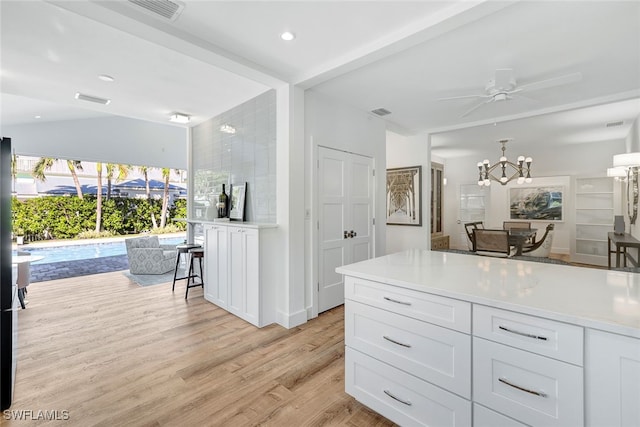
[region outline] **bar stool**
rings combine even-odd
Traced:
[[[187,283],[186,288],[185,299],[187,299],[189,289],[195,287],[202,286],[204,289],[203,272],[203,267],[204,249],[200,247],[200,248],[190,248],[188,254],[191,255],[190,260],[188,273],[187,278]],[[196,274],[194,268],[194,260],[197,259],[199,263],[199,268],[200,274]],[[200,283],[196,283],[195,279],[196,277],[200,279]]]
[[[185,243],[176,246],[177,253],[176,260],[176,264],[174,272],[173,282],[172,289],[172,293],[175,289],[175,284],[176,280],[189,279],[189,274],[182,277],[177,277],[179,267],[181,260],[181,255],[184,254],[186,258],[185,259],[185,271],[187,271],[188,273],[189,259],[188,257],[190,249],[201,248],[203,247],[198,244],[189,244]]]

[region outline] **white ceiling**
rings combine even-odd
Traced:
[[[289,1],[184,1],[184,12],[173,22],[144,13],[126,1],[1,1],[1,125],[72,119],[108,114],[166,123],[170,112],[190,113],[192,126],[221,113],[273,87],[288,83],[318,91],[365,111],[383,107],[393,112],[385,117],[390,129],[407,134],[434,130],[434,153],[443,157],[469,152],[468,139],[493,141],[505,137],[541,140],[551,134],[568,143],[596,138],[622,138],[640,112],[640,1],[587,1],[555,2],[533,1]],[[528,92],[523,98],[489,104],[464,117],[460,116],[478,102],[474,99],[441,101],[437,98],[481,93],[497,68],[512,68],[518,85],[580,72],[580,82]],[[73,97],[77,91],[113,100],[106,106],[78,101]],[[283,42],[278,35],[286,29],[298,36],[293,42]],[[605,122],[623,120],[624,125],[602,133]],[[117,79],[112,84],[98,79],[98,74],[108,74]],[[548,114],[569,109],[574,113]]]

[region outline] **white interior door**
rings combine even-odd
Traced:
[[[319,248],[318,311],[322,312],[344,303],[344,284],[342,276],[335,272],[336,267],[370,258],[373,252],[372,226],[373,220],[373,159],[358,155],[320,147],[318,164],[319,198],[319,219],[318,226]]]

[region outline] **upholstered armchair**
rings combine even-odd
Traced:
[[[159,243],[158,235],[125,239],[125,243],[126,247],[129,265],[130,274],[164,274],[174,269],[176,260],[177,253],[174,245],[163,245]]]

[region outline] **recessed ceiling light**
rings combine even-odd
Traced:
[[[115,78],[111,76],[104,74],[102,74],[98,76],[99,79],[106,82],[111,82],[115,81]]]
[[[291,33],[293,32],[285,31],[280,35],[281,39],[287,41],[291,41],[295,39],[295,34]]]
[[[169,121],[176,123],[185,124],[190,122],[190,116],[186,114],[180,113],[173,113],[170,117]]]
[[[34,116],[35,119],[39,119],[42,117],[39,115]]]

